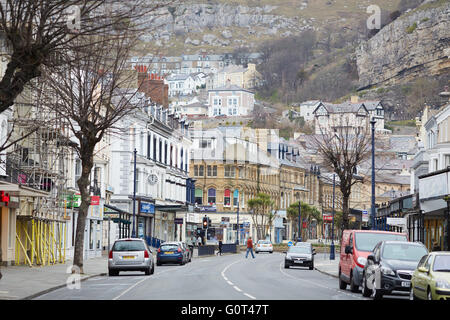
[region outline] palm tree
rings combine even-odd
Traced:
[[[309,226],[314,218],[319,224],[322,220],[322,216],[320,211],[316,207],[308,205],[307,203],[301,202],[301,211],[302,221],[306,220]],[[296,202],[291,204],[287,210],[287,215],[288,219],[295,223],[297,227],[297,234],[299,234],[298,225],[298,207],[299,203]],[[302,239],[308,240],[303,229],[302,230]]]
[[[255,198],[248,200],[248,206],[251,211],[251,216],[254,224],[257,231],[257,240],[266,238],[264,233],[267,233],[267,228],[270,228],[273,222],[275,216],[273,212],[275,207],[275,203],[270,197],[270,196],[264,193],[258,193]]]

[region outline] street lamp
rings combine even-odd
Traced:
[[[330,249],[330,260],[334,260],[335,258],[335,254],[334,235],[334,224],[335,206],[335,175],[333,172],[333,191],[332,210],[332,233]]]
[[[374,118],[370,121],[372,128],[372,137],[371,141],[372,145],[372,180],[372,184],[371,205],[371,216],[372,228],[370,229],[374,230],[376,229],[375,222],[375,124],[376,122]]]
[[[240,243],[239,240],[239,234],[240,230],[239,225],[239,202],[238,200],[237,211],[237,238],[236,242],[238,247]]]
[[[134,182],[133,201],[133,212],[132,231],[132,238],[135,238],[136,236],[135,223],[135,210],[136,192],[136,163],[137,151],[135,147],[134,152]]]
[[[301,202],[299,198],[299,204],[298,211],[299,209],[299,214],[298,221],[299,219],[298,228],[299,232],[298,230],[299,235],[298,233],[298,237],[297,241],[300,242],[302,242],[302,236],[301,238],[302,233],[301,224]]]

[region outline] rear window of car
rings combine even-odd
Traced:
[[[257,242],[260,244],[270,244],[271,242],[267,240],[261,240]]]
[[[383,233],[371,233],[355,232],[355,239],[356,247],[358,251],[366,251],[371,252],[377,244],[381,241],[407,241],[406,235],[391,234]]]
[[[450,272],[450,255],[436,255],[433,268],[433,271],[442,272]]]
[[[422,257],[428,253],[426,248],[424,246],[420,246],[412,244],[405,244],[401,243],[397,244],[393,243],[389,243],[384,245],[382,253],[382,257],[385,259],[391,260],[414,261],[419,261]]]
[[[112,250],[115,251],[144,251],[147,249],[142,241],[118,241],[117,243],[116,241]]]
[[[160,249],[163,251],[176,251],[178,249],[178,245],[174,244],[169,244],[165,245],[161,245]]]

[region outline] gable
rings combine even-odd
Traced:
[[[317,116],[321,116],[328,115],[328,111],[323,104],[321,104],[312,112]]]

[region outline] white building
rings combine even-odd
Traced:
[[[169,88],[168,89],[169,97],[179,96],[186,95],[190,95],[197,92],[197,88],[198,84],[191,75],[185,74],[172,74],[165,78],[163,83],[168,84]]]
[[[253,92],[234,85],[226,85],[226,86],[208,90],[208,102],[209,106],[208,115],[210,117],[215,117],[223,115],[230,116],[246,116],[250,115],[254,108],[255,101]]]

